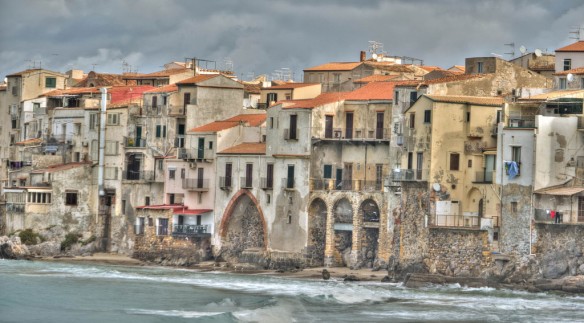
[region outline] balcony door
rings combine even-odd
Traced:
[[[416,172],[416,178],[417,180],[421,180],[422,179],[423,161],[423,153],[417,153]]]
[[[253,164],[249,163],[246,165],[245,187],[249,188],[252,187],[253,173]]]
[[[204,151],[205,139],[203,138],[198,138],[198,149],[197,153],[198,157],[196,158],[200,159],[204,159]]]
[[[376,139],[383,139],[384,125],[384,113],[382,112],[378,112],[376,116],[377,116],[376,125]]]
[[[348,139],[352,139],[353,135],[353,113],[346,113],[346,127],[345,138]]]
[[[200,167],[197,170],[198,174],[197,175],[197,188],[203,188],[204,168]]]
[[[486,155],[485,158],[485,167],[484,182],[491,183],[493,180],[493,174],[495,167],[495,155]]]
[[[331,116],[327,115],[326,117],[325,115],[325,138],[332,138],[333,136],[333,116]]]

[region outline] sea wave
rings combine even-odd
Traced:
[[[168,316],[171,317],[194,318],[198,318],[212,316],[220,315],[226,312],[205,312],[193,311],[171,310],[164,310],[142,309],[128,309],[125,312],[128,314],[143,315]]]

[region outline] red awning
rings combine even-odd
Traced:
[[[179,215],[198,215],[213,211],[210,209],[174,209],[174,212],[172,213]]]

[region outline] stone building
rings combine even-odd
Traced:
[[[320,94],[321,94],[321,83],[289,83],[278,85],[272,85],[268,82],[263,82],[270,86],[261,87],[260,98],[258,104],[258,108],[265,109],[278,101],[290,100],[309,99],[313,98]]]

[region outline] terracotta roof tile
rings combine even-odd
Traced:
[[[403,81],[399,81],[395,82],[395,87],[415,87],[424,83],[424,81],[422,80],[407,80]]]
[[[327,63],[320,65],[316,66],[305,69],[304,71],[347,71],[355,69],[357,67],[363,63],[364,62],[329,62],[331,63]]]
[[[349,93],[345,96],[345,100],[356,100],[360,101],[365,100],[392,100],[393,96],[395,83],[393,82],[373,82],[367,84],[360,88]]]
[[[582,89],[573,89],[571,90],[561,90],[553,91],[541,94],[531,96],[528,98],[523,98],[519,100],[545,100],[559,98],[570,95],[578,94],[580,93],[584,94],[584,90]]]
[[[424,95],[433,101],[438,102],[452,103],[469,104],[475,105],[496,106],[500,106],[504,104],[504,99],[500,97],[487,97],[465,96],[452,96],[448,95],[446,96],[428,95]]]
[[[486,76],[483,74],[461,74],[459,75],[449,76],[447,77],[435,79],[424,81],[422,85],[426,85],[444,83],[454,82],[458,81],[462,81],[472,79],[482,78]]]
[[[225,154],[246,155],[265,155],[266,145],[265,143],[246,142],[229,148],[218,153],[221,154]]]
[[[251,127],[257,127],[264,123],[266,119],[266,114],[264,113],[262,114],[241,114],[225,120],[217,121],[198,127],[189,130],[189,132],[215,132],[227,129],[232,128],[242,123],[246,124]]]
[[[271,87],[263,88],[261,89],[293,89],[298,88],[312,86],[320,84],[318,83],[294,83],[290,82],[284,84],[272,86]]]
[[[282,101],[278,103],[282,103],[282,108],[287,109],[297,108],[306,109],[311,109],[323,105],[339,101],[344,101],[345,97],[349,92],[328,92],[321,94],[315,98],[310,99],[294,100]]]
[[[244,91],[253,94],[260,94],[261,92],[261,88],[260,84],[254,84],[246,83],[242,83],[244,86]]]
[[[47,172],[51,173],[70,169],[85,166],[90,166],[92,162],[86,163],[88,162],[75,162],[77,163],[72,163],[53,165],[43,169],[38,169],[30,172],[33,173],[42,173]]]
[[[387,75],[375,74],[373,75],[367,76],[354,81],[354,83],[361,83],[380,82],[388,81],[390,80],[399,77],[396,75]]]
[[[438,66],[427,66],[421,65],[423,66],[418,66],[421,68],[429,72],[436,70],[441,70],[443,69]]]
[[[555,50],[555,52],[584,52],[584,40],[580,40],[582,41],[579,41],[561,48]]]
[[[99,94],[101,93],[99,88],[95,87],[74,87],[76,88],[72,88],[64,90],[54,90],[43,94],[39,96],[41,97],[45,97],[69,95],[82,94]]]
[[[185,68],[172,68],[174,69],[169,69],[155,72],[146,74],[140,74],[136,75],[128,74],[124,75],[124,79],[141,79],[162,78],[166,78],[172,75],[181,74],[190,71],[194,73],[191,69]]]
[[[554,75],[565,75],[569,74],[578,75],[584,75],[584,67],[580,67],[576,68],[556,73],[552,74]]]
[[[117,74],[96,73],[92,71],[93,72],[89,72],[87,76],[78,82],[76,83],[74,87],[87,87],[91,85],[96,87],[109,86],[125,86],[126,82],[123,79],[123,75]]]
[[[31,138],[33,139],[28,139],[23,141],[17,142],[16,141],[15,145],[22,146],[37,145],[43,142],[43,140],[39,138]]]
[[[185,85],[196,84],[213,78],[219,76],[219,74],[201,74],[178,82],[175,84]]]
[[[171,85],[166,85],[158,88],[146,91],[143,93],[160,93],[177,92],[178,90],[178,88],[176,84],[169,84]]]

